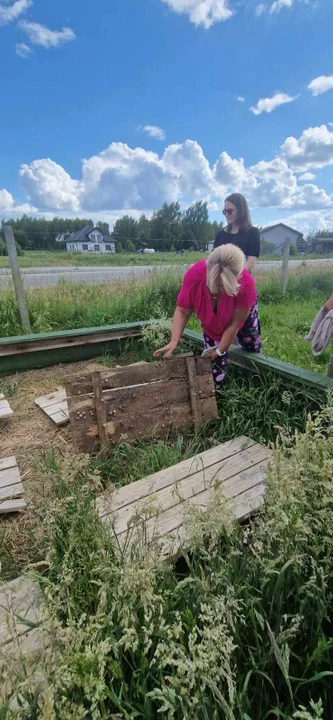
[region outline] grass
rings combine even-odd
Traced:
[[[76,252],[68,253],[65,251],[51,251],[38,250],[34,251],[25,251],[24,255],[19,257],[19,263],[22,268],[66,266],[126,266],[166,264],[173,265],[180,265],[192,264],[197,260],[202,259],[206,253],[198,252],[185,253],[179,256],[175,253],[163,252],[157,252],[153,255],[147,254],[123,253],[98,255],[100,254],[84,254]],[[333,256],[328,254],[321,255],[317,254],[308,254],[310,255],[291,256],[291,260],[324,259]],[[281,256],[277,255],[262,255],[260,261],[272,261],[277,260],[281,261]],[[0,256],[0,268],[9,268],[9,263],[8,257]]]
[[[27,295],[32,331],[38,332],[96,326],[149,319],[153,317],[172,316],[182,276],[177,270],[167,270],[151,277],[137,279],[125,283],[96,285],[61,284],[47,289],[32,289],[27,291]],[[263,351],[266,355],[295,364],[316,372],[326,372],[329,356],[329,350],[319,357],[313,357],[309,343],[305,343],[304,338],[315,316],[322,305],[331,294],[333,285],[333,270],[321,268],[315,271],[304,267],[290,273],[286,298],[281,297],[278,272],[256,272],[262,330]],[[0,294],[0,336],[21,335],[21,329],[13,293],[9,290],[2,290]],[[200,329],[198,321],[193,317],[188,325],[193,329]]]
[[[52,463],[54,500],[48,514],[50,545],[47,574],[39,577],[48,610],[41,627],[51,641],[32,677],[22,676],[13,693],[20,696],[19,710],[10,710],[9,701],[3,702],[2,718],[66,718],[119,719],[230,720],[331,720],[333,713],[333,620],[332,609],[333,583],[333,417],[332,408],[325,409],[315,421],[310,419],[304,432],[292,438],[284,436],[275,452],[275,463],[269,475],[264,511],[251,523],[242,527],[232,521],[230,510],[218,493],[205,517],[198,512],[188,516],[189,549],[175,563],[160,556],[155,545],[126,554],[116,552],[111,538],[95,516],[89,466],[72,467],[68,479],[68,464]],[[6,680],[6,666],[2,666],[2,674]]]

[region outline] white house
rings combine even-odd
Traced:
[[[261,239],[275,246],[275,250],[276,254],[283,254],[283,248],[284,242],[288,239],[300,250],[302,245],[304,242],[304,237],[302,233],[281,222],[261,229],[260,233]]]
[[[106,253],[115,253],[115,243],[111,236],[102,233],[98,228],[91,225],[86,225],[86,226],[66,237],[66,250],[69,252],[78,251],[76,252],[103,254]]]

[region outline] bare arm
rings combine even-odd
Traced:
[[[177,306],[173,318],[171,334],[171,341],[164,347],[155,351],[154,353],[154,357],[158,357],[164,354],[166,358],[170,358],[177,346],[184,330],[192,313],[192,308],[188,309]]]
[[[246,308],[242,309],[236,309],[234,312],[233,318],[225,330],[218,346],[219,351],[223,353],[229,348],[233,341],[238,331],[240,326],[245,322],[249,314],[250,310]],[[213,347],[211,352],[208,356],[214,361],[218,356]]]

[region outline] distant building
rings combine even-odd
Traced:
[[[311,248],[313,252],[322,253],[333,253],[333,237],[317,237],[312,239]]]
[[[69,252],[78,251],[76,252],[101,254],[108,253],[115,253],[115,243],[111,236],[102,233],[98,228],[91,225],[86,225],[86,226],[66,237],[65,241],[66,243],[66,250]]]
[[[271,225],[264,228],[260,231],[261,239],[275,246],[275,254],[283,254],[283,246],[286,240],[290,240],[292,244],[296,246],[298,251],[301,252],[305,249],[306,245],[303,234],[287,225],[284,223],[276,223],[278,224]]]

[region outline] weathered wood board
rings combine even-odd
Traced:
[[[34,403],[41,408],[46,415],[57,425],[62,425],[69,422],[69,416],[68,405],[66,395],[66,391],[64,387],[59,387],[53,392],[34,399]]]
[[[15,456],[11,456],[6,458],[0,459],[0,514],[22,511],[26,509],[26,503],[23,498],[24,490]]]
[[[0,673],[1,683],[0,696],[2,700],[11,696],[11,703],[13,709],[18,708],[15,693],[15,679],[24,679],[28,676],[34,675],[36,664],[45,654],[46,640],[41,630],[38,626],[42,619],[42,594],[37,583],[26,577],[21,576],[12,581],[0,585]]]
[[[210,360],[188,354],[167,361],[147,363],[139,366],[132,366],[95,373],[70,379],[66,384],[66,392],[74,446],[78,451],[85,452],[90,451],[99,444],[116,443],[123,439],[128,442],[136,438],[144,439],[152,435],[159,436],[166,435],[172,426],[175,429],[184,429],[193,423],[197,427],[210,419],[218,417],[214,386]]]
[[[102,522],[111,528],[121,545],[141,541],[148,542],[156,538],[167,550],[176,551],[186,540],[186,518],[191,508],[196,507],[205,511],[216,496],[217,490],[230,503],[228,511],[239,520],[245,519],[263,503],[265,474],[272,455],[269,449],[245,437],[239,437],[141,480],[128,485],[113,493],[105,493],[97,498],[97,509]]]
[[[8,419],[8,418],[12,417],[14,413],[9,404],[3,393],[0,393],[0,420]]]

